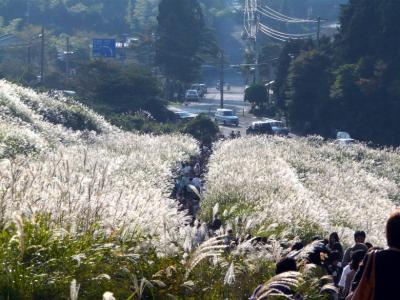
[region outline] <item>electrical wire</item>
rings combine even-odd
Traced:
[[[260,30],[261,31],[266,34],[271,35],[278,38],[286,40],[290,40],[292,38],[288,37],[287,37],[280,35],[277,34],[267,30],[266,29],[261,27]]]
[[[257,11],[264,15],[265,16],[275,20],[290,23],[315,23],[318,21],[312,20],[298,19],[287,17],[283,17],[276,15],[273,13],[267,10],[262,7],[257,7]]]
[[[267,32],[260,28],[260,32],[261,32],[271,38],[278,40],[282,42],[285,42],[289,40],[285,39],[282,38],[278,37],[277,37]]]
[[[316,23],[318,21],[312,20],[311,20],[295,18],[285,15],[277,11],[266,5],[263,5],[265,6],[261,8],[263,9],[270,12],[270,13],[279,17],[295,21],[308,22],[312,23]]]
[[[296,34],[290,34],[278,31],[272,28],[271,28],[260,22],[259,25],[259,26],[264,27],[268,30],[280,35],[291,37],[309,37],[315,35],[315,33]]]
[[[266,17],[267,17],[274,20],[288,23],[294,23],[293,21],[286,19],[278,17],[275,16],[266,11],[264,11],[260,6],[259,8],[258,6],[257,11],[260,13]]]
[[[287,36],[276,33],[270,30],[269,29],[268,27],[264,27],[260,26],[260,30],[262,29],[264,33],[266,32],[277,37],[288,40],[290,39],[294,39],[295,40],[308,38],[307,36],[301,37],[291,36]]]

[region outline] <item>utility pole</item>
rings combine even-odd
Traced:
[[[27,73],[30,74],[31,70],[31,38],[30,38],[27,50]]]
[[[69,37],[66,37],[66,52],[65,56],[66,68],[66,77],[68,81],[70,74],[69,58],[70,50],[70,41]]]
[[[256,37],[255,36],[253,40],[254,54],[254,62],[255,60],[254,66],[253,81],[253,85],[255,85],[257,81],[259,68],[258,63],[258,53]]]
[[[45,44],[44,29],[44,25],[42,25],[41,34],[41,51],[40,68],[40,83],[43,84],[44,80],[44,48]]]
[[[219,84],[220,92],[220,107],[222,110],[224,103],[223,103],[224,101],[224,55],[223,50],[220,50],[219,54],[220,62],[220,86]]]
[[[29,24],[30,22],[30,0],[25,1],[27,2],[26,5],[26,23]]]
[[[319,15],[317,18],[317,44],[319,48],[320,42],[320,32],[321,22],[321,18]]]

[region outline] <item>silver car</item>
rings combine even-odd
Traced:
[[[200,99],[200,97],[197,90],[187,90],[185,96],[185,100],[188,101],[199,101]]]
[[[216,113],[215,114],[215,122],[217,123],[221,123],[224,125],[233,125],[238,126],[239,124],[239,119],[231,109],[217,109]]]
[[[184,111],[177,111],[175,112],[174,112],[178,119],[183,121],[184,120],[189,120],[193,119],[198,115],[196,114],[191,113]]]

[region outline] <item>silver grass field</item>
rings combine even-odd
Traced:
[[[151,136],[122,131],[82,104],[59,95],[42,94],[5,81],[0,82],[0,297],[11,299],[247,299],[258,285],[263,284],[257,299],[272,299],[283,296],[273,288],[277,284],[288,286],[309,299],[326,299],[326,293],[335,289],[317,266],[302,265],[299,271],[274,277],[275,262],[289,252],[289,246],[300,239],[308,241],[316,234],[324,235],[336,230],[345,244],[351,244],[353,230],[366,230],[368,242],[384,246],[384,224],[388,213],[400,203],[400,152],[395,149],[372,149],[360,144],[349,147],[340,147],[324,142],[320,137],[298,138],[294,139],[254,137],[216,143],[209,164],[199,218],[193,227],[189,225],[190,217],[171,196],[174,172],[180,163],[199,153],[198,143],[188,136],[180,135]],[[212,238],[206,226],[218,212],[224,225]],[[224,242],[227,229],[233,229],[239,245],[230,250]],[[256,236],[268,237],[268,243],[258,244],[253,242]]]

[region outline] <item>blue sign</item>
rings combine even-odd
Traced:
[[[116,57],[116,40],[114,39],[93,39],[93,43],[92,56],[95,57],[112,57],[112,58]]]

